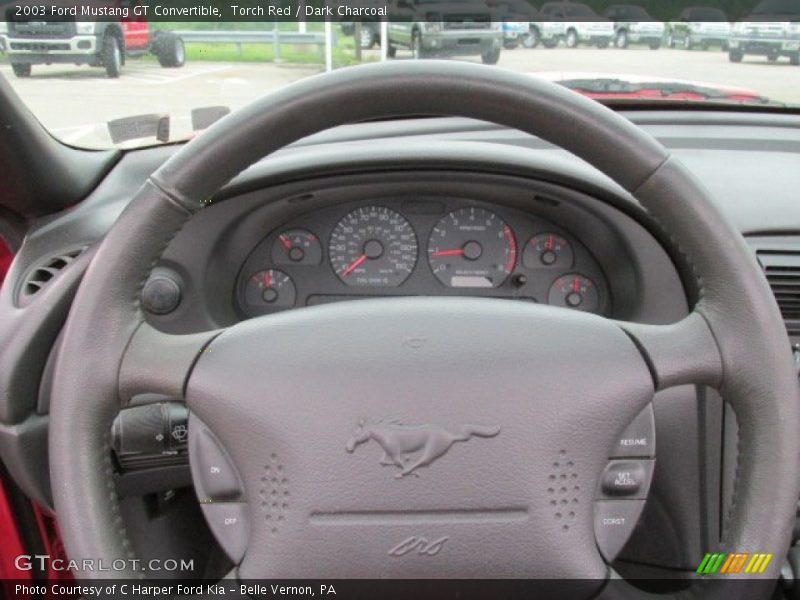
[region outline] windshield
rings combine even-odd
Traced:
[[[790,15],[796,17],[794,18],[800,17],[800,3],[795,0],[763,0],[754,10],[752,14],[757,15]]]
[[[614,7],[613,13],[619,17],[630,20],[637,19],[643,21],[653,20],[648,13],[643,8],[636,6],[629,6],[620,6]]]
[[[569,17],[592,17],[596,16],[594,12],[588,7],[583,5],[577,4],[572,5],[565,5],[564,8],[565,15]]]
[[[558,83],[608,105],[686,108],[704,105],[746,107],[750,110],[800,110],[800,23],[785,14],[800,14],[800,0],[765,0],[759,4],[723,3],[729,16],[712,6],[679,6],[677,2],[631,5],[560,2],[534,5],[524,0],[352,0],[312,0],[234,5],[213,0],[156,4],[143,0],[61,0],[57,2],[0,5],[0,73],[52,135],[70,145],[91,148],[129,148],[188,140],[221,118],[261,96],[318,73],[364,63],[425,59],[470,61]]]
[[[687,18],[691,21],[702,22],[726,22],[729,20],[721,10],[712,8],[698,8],[690,11]]]

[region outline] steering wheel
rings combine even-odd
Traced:
[[[714,207],[702,185],[654,139],[613,111],[556,85],[497,69],[457,62],[412,61],[347,68],[292,84],[225,118],[186,145],[149,178],[100,245],[73,303],[56,368],[49,442],[55,506],[70,557],[132,558],[113,485],[109,434],[113,418],[133,395],[151,391],[185,400],[193,416],[189,429],[207,440],[201,452],[222,454],[232,465],[227,492],[216,489],[206,512],[234,505],[247,524],[237,575],[243,579],[277,577],[484,577],[571,578],[603,582],[614,576],[594,540],[593,502],[615,438],[651,401],[655,391],[687,383],[715,387],[736,411],[740,437],[734,496],[722,546],[707,551],[771,552],[779,558],[787,551],[798,497],[798,387],[781,316],[755,258],[736,229]],[[700,298],[689,317],[667,327],[634,324],[549,306],[484,299],[414,298],[337,303],[248,320],[223,330],[182,336],[163,334],[145,323],[138,301],[146,277],[171,239],[215,191],[254,162],[296,140],[335,126],[370,119],[421,114],[451,115],[488,121],[536,135],[586,160],[630,192],[650,212],[686,256],[699,283]],[[570,465],[569,507],[553,500],[555,464]],[[711,576],[702,584],[703,597],[743,595],[744,591]],[[412,465],[401,457],[409,443],[397,431],[422,435],[415,443],[427,458]],[[782,561],[773,560],[760,578],[776,580]],[[413,552],[392,551],[404,540]],[[357,447],[369,438],[379,442],[369,449]],[[380,425],[395,432],[380,440]],[[130,570],[113,576],[139,577]]]

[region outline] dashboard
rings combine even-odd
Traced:
[[[611,301],[605,276],[594,256],[576,236],[557,224],[530,213],[495,204],[454,197],[433,198],[403,197],[376,201],[348,203],[309,212],[292,219],[268,233],[252,251],[239,272],[236,299],[238,311],[246,318],[298,307],[370,297],[421,295],[448,295],[490,297],[542,303],[601,314],[609,312]]]

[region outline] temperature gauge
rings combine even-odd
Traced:
[[[528,241],[523,252],[522,260],[525,267],[530,268],[550,267],[571,268],[573,264],[573,250],[571,244],[563,237],[557,234],[548,232],[536,235]]]
[[[257,272],[250,277],[247,283],[245,291],[245,301],[248,305],[265,308],[269,307],[280,308],[286,308],[294,306],[296,298],[296,288],[291,278],[285,272],[275,269],[270,269]]]
[[[322,248],[318,237],[308,230],[296,228],[284,231],[278,237],[274,243],[271,256],[274,263],[280,265],[319,265],[322,261]]]
[[[566,307],[588,312],[597,312],[599,308],[599,295],[596,284],[589,278],[579,274],[569,274],[556,279],[549,289],[548,300],[549,305]]]

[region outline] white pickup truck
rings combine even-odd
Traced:
[[[791,65],[800,65],[800,3],[789,0],[763,0],[749,16],[734,25],[729,45],[729,58],[731,62],[741,62],[746,55],[766,56],[771,63],[782,57],[787,57]]]
[[[540,10],[542,17],[546,20],[538,24],[542,42],[545,47],[554,47],[562,40],[568,48],[574,48],[581,44],[594,45],[600,48],[608,48],[614,37],[614,22],[598,15],[585,4],[570,2],[548,2],[542,6]]]
[[[699,48],[706,51],[711,47],[719,47],[724,51],[728,50],[731,27],[727,15],[720,9],[708,6],[691,6],[682,10],[678,17],[667,24],[667,45],[672,48],[679,47],[688,50]]]
[[[393,57],[396,53],[397,46],[409,48],[416,59],[433,56],[453,56],[480,55],[483,63],[494,64],[498,62],[503,45],[502,22],[493,21],[491,12],[487,4],[473,1],[458,1],[442,2],[438,0],[396,0],[390,12],[396,17],[388,23],[389,55]]]
[[[631,44],[644,44],[655,50],[661,47],[665,31],[665,24],[656,20],[641,7],[627,4],[616,4],[608,7],[604,12],[604,16],[614,22],[615,35],[614,40],[615,46],[622,49],[626,48]]]

